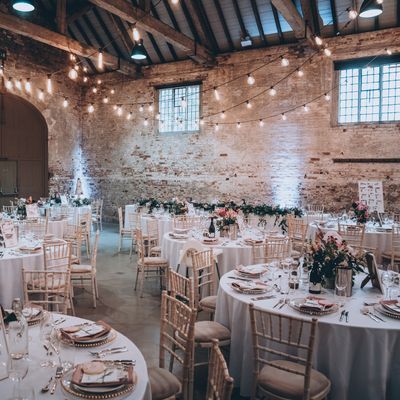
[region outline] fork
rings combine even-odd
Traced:
[[[58,366],[56,370],[55,376],[54,378],[54,382],[50,392],[51,396],[52,395],[54,394],[57,386],[58,381],[61,379],[63,372],[63,368],[62,366]]]
[[[281,304],[281,303],[285,301],[282,299],[281,299],[277,302],[279,303],[277,303],[272,307],[275,308]]]

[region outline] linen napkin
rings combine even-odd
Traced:
[[[259,277],[267,271],[266,265],[264,264],[255,264],[253,265],[248,265],[246,266],[240,265],[235,268],[235,270],[241,274],[250,276],[255,277]]]
[[[382,300],[380,303],[382,306],[391,312],[398,314],[400,314],[400,305],[398,301],[396,300]]]
[[[324,311],[329,309],[333,307],[334,303],[329,302],[324,299],[312,296],[310,296],[305,298],[303,303],[299,304],[299,307],[304,309],[320,311]]]
[[[263,292],[265,292],[268,287],[268,285],[260,281],[256,281],[252,282],[235,282],[231,283],[231,287],[242,292],[242,293],[258,291]]]
[[[84,324],[67,327],[60,329],[62,335],[66,337],[70,340],[77,342],[83,342],[97,338],[102,337],[109,333],[111,329],[110,325],[101,320],[100,320],[95,323],[91,324]]]

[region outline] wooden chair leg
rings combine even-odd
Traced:
[[[92,293],[93,303],[93,307],[95,308],[97,307],[96,298],[96,294],[95,281],[95,277],[92,275],[91,281],[92,285],[91,284],[92,288]]]
[[[139,266],[137,266],[136,277],[135,283],[135,287],[134,289],[136,292],[139,276]]]
[[[140,286],[139,290],[141,299],[143,296],[143,291],[144,279],[145,279],[144,275],[145,273],[144,268],[139,271],[140,273]]]

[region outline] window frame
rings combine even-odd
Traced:
[[[202,87],[203,81],[199,80],[194,81],[188,81],[175,83],[171,83],[160,85],[154,85],[155,94],[154,98],[155,96],[156,101],[155,102],[156,112],[159,113],[160,107],[160,89],[170,89],[186,87],[193,86],[199,86],[199,121],[198,126],[199,126],[197,130],[184,130],[176,132],[177,131],[160,131],[159,122],[158,119],[156,125],[158,134],[163,135],[191,134],[198,134],[202,132],[202,127],[200,123],[200,119],[202,115]]]

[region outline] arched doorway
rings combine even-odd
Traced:
[[[48,131],[46,122],[39,110],[26,100],[18,96],[8,93],[0,93],[0,204],[7,204],[16,197],[24,197],[31,196],[35,199],[48,195],[48,174],[47,145]]]

